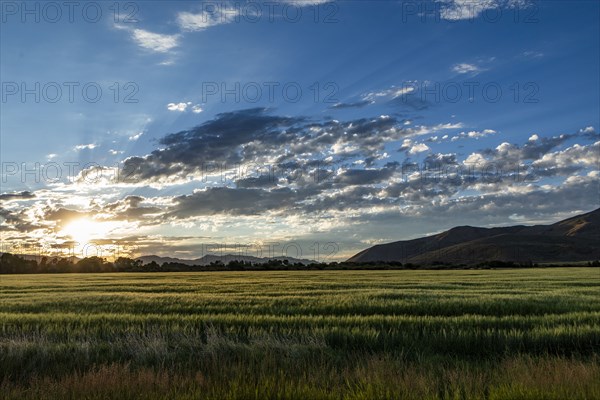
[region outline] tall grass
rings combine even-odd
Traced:
[[[567,398],[600,398],[600,271],[590,268],[556,268],[531,270],[441,271],[337,271],[233,272],[149,274],[16,275],[0,277],[0,389],[6,398],[183,398],[349,398],[429,398],[433,399],[478,398]]]

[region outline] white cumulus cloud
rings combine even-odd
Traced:
[[[87,149],[87,150],[91,150],[97,147],[97,145],[93,143],[89,144],[83,144],[77,145],[73,148],[77,151]]]
[[[194,104],[191,102],[181,102],[177,103],[171,103],[167,104],[167,109],[170,111],[183,112],[190,111],[194,113],[198,114],[204,111],[202,107],[198,104]]]
[[[140,132],[136,134],[129,137],[129,140],[132,141],[138,140],[143,134],[143,132]]]
[[[179,45],[180,34],[176,34],[172,35],[156,33],[141,29],[133,29],[131,33],[133,40],[141,47],[151,51],[163,53],[168,52]]]
[[[172,111],[185,112],[188,106],[192,104],[191,102],[182,102],[178,103],[170,103],[167,105],[167,109],[170,111]]]
[[[422,143],[420,143],[412,146],[409,151],[410,154],[415,154],[427,151],[430,149],[428,146]]]

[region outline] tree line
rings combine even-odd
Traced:
[[[213,262],[208,265],[190,265],[174,262],[166,262],[161,265],[154,261],[144,264],[141,260],[124,257],[120,257],[113,261],[109,261],[104,258],[94,256],[77,260],[58,257],[41,257],[39,263],[38,261],[9,253],[3,253],[0,257],[0,274],[79,273],[128,272],[182,272],[205,271],[251,271],[300,270],[355,270],[416,269],[450,269],[479,268],[514,268],[539,267],[538,264],[529,263],[525,264],[506,261],[492,261],[480,263],[476,265],[456,264],[437,262],[430,265],[419,265],[394,261],[382,262],[363,262],[359,263],[345,262],[313,263],[309,264],[291,263],[287,260],[272,260],[262,263],[252,263],[248,261],[231,261],[226,264],[219,261]],[[577,266],[600,267],[600,261],[596,260],[592,262],[573,264],[553,264],[552,267],[570,267]]]

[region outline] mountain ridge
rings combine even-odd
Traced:
[[[600,220],[600,207],[598,209],[547,225],[520,225],[488,228],[468,226],[458,226],[437,234],[410,240],[399,241],[373,246],[362,251],[349,258],[347,262],[397,262],[423,264],[445,263],[474,264],[487,261],[508,261],[524,263],[531,262],[541,262],[592,261],[600,258]]]

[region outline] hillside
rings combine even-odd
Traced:
[[[456,227],[436,235],[410,240],[377,245],[362,251],[350,258],[348,262],[396,261],[424,265],[440,262],[466,264],[473,264],[493,260],[525,263],[589,261],[600,259],[600,209],[570,218],[550,225],[518,226],[483,228],[466,226]]]

